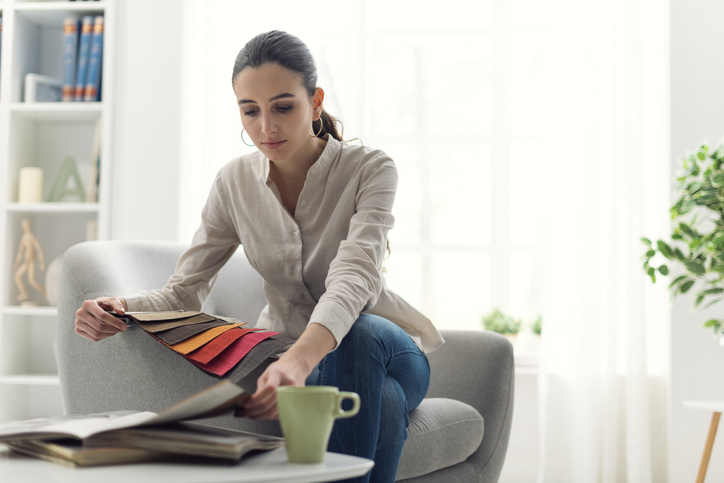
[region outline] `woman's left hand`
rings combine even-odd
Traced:
[[[276,400],[276,388],[283,385],[304,386],[305,384],[306,376],[301,369],[299,364],[291,361],[284,360],[284,355],[281,359],[269,365],[257,381],[257,390],[250,399],[248,399],[244,407],[236,411],[235,416],[248,417],[256,419],[274,419],[278,418],[278,414]]]
[[[257,390],[246,402],[243,408],[239,409],[235,412],[236,416],[260,419],[274,419],[278,418],[276,399],[276,388],[283,385],[304,386],[307,378],[313,369],[336,344],[334,337],[327,328],[317,323],[310,323],[300,337],[279,360],[269,365],[257,381]]]

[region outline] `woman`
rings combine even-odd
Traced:
[[[323,110],[324,91],[317,86],[316,65],[307,47],[298,38],[283,32],[273,31],[255,36],[238,54],[231,79],[242,122],[242,141],[246,133],[259,151],[230,161],[217,175],[190,249],[179,259],[176,272],[162,290],[86,301],[76,314],[76,333],[96,342],[125,329],[106,310],[126,311],[199,310],[216,280],[217,273],[241,243],[252,266],[263,276],[267,305],[256,324],[295,339],[296,343],[259,377],[256,390],[239,415],[255,418],[277,418],[275,391],[279,385],[328,385],[359,393],[363,404],[357,417],[336,421],[330,441],[330,451],[374,458],[374,470],[360,481],[394,481],[407,431],[408,413],[421,402],[429,385],[429,367],[425,352],[439,347],[444,341],[428,319],[385,287],[381,269],[389,229],[393,226],[392,208],[398,177],[392,160],[381,151],[342,142],[335,126],[336,120]]]

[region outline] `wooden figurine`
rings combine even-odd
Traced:
[[[33,305],[28,300],[30,296],[26,290],[22,282],[22,276],[27,273],[27,277],[28,283],[45,297],[45,290],[35,279],[35,267],[36,257],[39,261],[41,271],[45,269],[45,263],[42,249],[38,241],[32,233],[29,219],[24,219],[21,223],[24,232],[21,238],[19,248],[14,265],[15,275],[15,282],[19,292],[17,299],[22,305]]]

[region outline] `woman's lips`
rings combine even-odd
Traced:
[[[262,144],[266,147],[270,149],[276,149],[278,148],[287,141],[283,140],[281,141],[269,142],[263,142]]]

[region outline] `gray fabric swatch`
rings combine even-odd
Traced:
[[[271,356],[282,349],[294,343],[294,339],[284,338],[274,338],[277,336],[273,336],[256,345],[241,361],[224,376],[224,379],[228,379],[248,391],[253,383],[254,391],[256,387],[256,380],[266,367],[276,360],[271,358]]]

